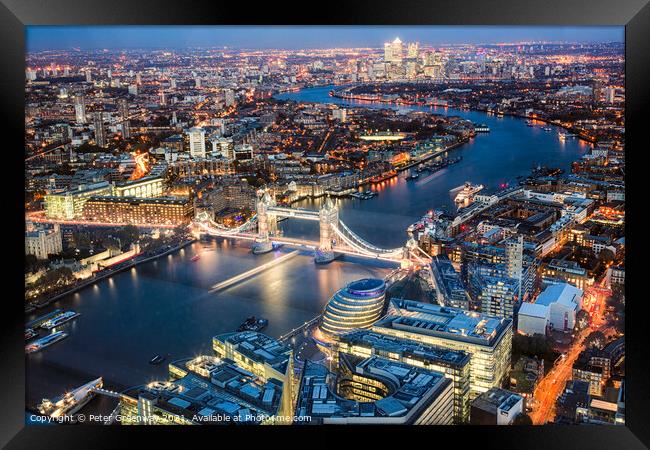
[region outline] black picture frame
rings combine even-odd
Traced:
[[[9,448],[61,448],[134,446],[136,439],[169,439],[173,430],[161,427],[117,427],[25,426],[23,307],[20,301],[22,272],[21,263],[12,263],[22,252],[17,234],[24,230],[24,204],[16,188],[21,178],[24,117],[25,25],[144,25],[148,24],[193,25],[203,24],[356,25],[624,25],[626,30],[626,152],[632,163],[627,165],[628,206],[626,223],[629,229],[626,258],[635,262],[627,270],[626,289],[629,294],[627,322],[626,426],[464,427],[337,428],[277,427],[260,434],[277,434],[276,442],[302,446],[321,441],[317,433],[337,446],[335,434],[345,433],[347,439],[357,437],[367,442],[381,439],[384,433],[391,434],[405,445],[422,445],[430,439],[433,446],[441,439],[464,447],[471,443],[490,447],[547,448],[646,448],[650,443],[648,379],[650,372],[644,346],[649,342],[641,283],[643,270],[641,229],[642,163],[644,118],[648,111],[650,86],[650,5],[647,0],[554,0],[531,2],[516,0],[447,0],[443,1],[383,0],[347,2],[339,1],[317,5],[307,2],[257,4],[253,3],[163,0],[2,0],[0,7],[0,30],[3,46],[0,82],[1,98],[1,122],[6,128],[3,138],[5,167],[2,175],[5,203],[14,206],[16,210],[6,214],[5,250],[3,311],[2,344],[0,352],[2,404],[0,408],[0,444]],[[188,445],[209,445],[217,434],[183,428],[184,433],[201,433],[205,443]],[[253,439],[252,430],[239,428],[242,435],[243,439]]]

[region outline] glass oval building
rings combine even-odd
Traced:
[[[380,317],[384,308],[386,285],[383,279],[359,279],[336,292],[326,305],[320,329],[323,333],[332,337],[351,330],[361,328],[370,328]]]

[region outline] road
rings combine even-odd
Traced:
[[[530,416],[534,425],[542,425],[555,419],[555,406],[557,399],[562,393],[567,382],[572,376],[572,366],[580,354],[586,347],[584,341],[591,332],[599,330],[606,334],[610,331],[606,327],[606,321],[604,317],[606,294],[606,286],[607,280],[605,275],[596,287],[584,293],[583,308],[591,312],[591,325],[580,332],[575,338],[565,357],[561,359],[538,384],[534,392],[534,406]]]

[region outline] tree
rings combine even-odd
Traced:
[[[604,263],[608,263],[611,262],[615,260],[615,255],[613,251],[609,249],[605,248],[600,251],[598,257],[599,260]]]
[[[520,413],[520,414],[516,416],[513,422],[513,425],[533,425],[532,418],[531,420],[530,416],[524,413]]]
[[[518,334],[513,335],[512,352],[512,357],[513,361],[518,360],[521,356],[525,356],[544,360],[545,371],[549,371],[558,355],[553,349],[551,339],[544,336],[538,335],[529,336]]]
[[[591,318],[589,314],[586,310],[580,309],[576,315],[576,327],[578,331],[582,330],[586,328],[590,325],[591,321]]]
[[[593,348],[594,347],[600,349],[604,348],[606,338],[604,334],[600,331],[592,331],[587,337],[585,341],[585,345],[589,348]]]
[[[140,236],[140,233],[138,227],[131,225],[127,225],[123,227],[116,233],[121,242],[123,247],[128,246],[138,240]]]

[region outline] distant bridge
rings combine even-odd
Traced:
[[[367,241],[354,232],[339,218],[338,209],[328,198],[319,211],[305,209],[277,206],[267,191],[259,191],[255,215],[237,227],[229,228],[216,223],[205,213],[198,215],[194,222],[201,232],[209,235],[254,241],[254,252],[261,253],[272,251],[274,242],[315,251],[316,262],[327,262],[333,260],[335,252],[399,263],[403,265],[418,264],[428,264],[432,259],[418,245],[414,240],[409,240],[403,247],[384,249]],[[320,222],[320,241],[290,238],[278,235],[277,222],[278,217],[283,217]]]

